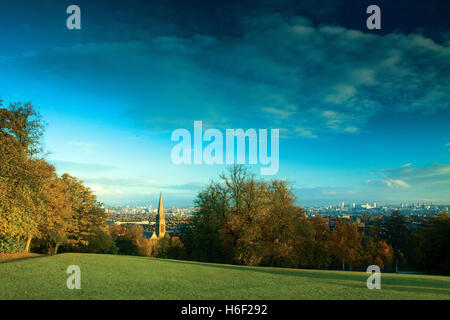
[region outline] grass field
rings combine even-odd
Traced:
[[[0,263],[0,299],[256,299],[450,299],[450,277],[394,274],[382,274],[381,290],[369,290],[366,286],[368,274],[356,272],[322,271],[237,266],[157,259],[143,257],[85,254],[70,253],[53,256],[46,256]],[[68,290],[65,282],[69,276],[66,272],[68,265],[78,265],[81,270],[81,290]]]

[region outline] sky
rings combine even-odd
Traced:
[[[306,1],[165,1],[0,0],[0,99],[6,104],[13,102],[30,102],[38,108],[48,126],[42,143],[48,152],[47,159],[55,165],[58,173],[66,172],[81,178],[106,205],[157,205],[159,191],[163,192],[166,205],[191,205],[199,191],[226,169],[225,165],[175,165],[171,159],[171,150],[177,144],[170,139],[174,129],[183,128],[193,132],[193,121],[202,121],[204,129],[280,129],[279,172],[273,176],[259,176],[260,165],[248,166],[258,177],[285,179],[291,184],[300,205],[318,205],[357,202],[399,203],[415,201],[448,204],[450,199],[450,6],[444,1]],[[369,30],[366,26],[366,7],[375,3],[381,8],[381,30]],[[81,8],[81,30],[68,30],[66,8],[74,3]]]

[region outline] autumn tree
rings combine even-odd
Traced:
[[[420,246],[422,254],[422,264],[425,270],[429,273],[433,273],[450,275],[450,216],[448,212],[444,212],[433,218],[431,225],[423,230]]]
[[[49,254],[57,254],[58,248],[66,242],[71,225],[73,212],[72,209],[72,204],[68,193],[66,184],[57,175],[53,166],[42,160],[35,161],[36,175],[33,179],[32,185],[36,188],[33,193],[38,205],[33,208],[37,211],[36,215],[38,227],[37,242],[41,247],[45,247]]]
[[[331,243],[331,236],[328,221],[321,217],[317,217],[308,218],[308,227],[303,229],[304,231],[300,234],[304,235],[303,246],[303,254],[304,258],[302,262],[301,266],[309,268],[313,268],[324,269],[328,267],[331,259],[332,244]]]
[[[117,247],[118,251],[117,253],[123,255],[146,255],[142,247],[143,241],[145,240],[143,236],[143,228],[140,226],[129,226],[120,225],[111,227],[111,234]]]
[[[251,265],[268,265],[291,266],[295,265],[294,239],[300,223],[305,223],[305,215],[302,209],[295,206],[295,198],[286,182],[277,180],[269,181],[257,180],[245,167],[238,165],[229,168],[228,173],[221,175],[221,182],[212,182],[206,189],[199,193],[197,200],[198,211],[193,220],[192,227],[185,233],[186,245],[192,259],[198,260]]]
[[[7,108],[0,108],[0,235],[0,239],[7,239],[26,240],[25,251],[28,251],[32,238],[39,234],[38,228],[41,211],[37,209],[39,202],[34,191],[38,188],[42,180],[36,166],[36,160],[39,160],[39,155],[41,151],[40,141],[44,126],[38,112],[29,104],[13,103]]]
[[[89,243],[90,238],[96,231],[105,230],[104,211],[92,191],[85,187],[80,180],[67,174],[58,177],[53,166],[46,162],[40,142],[44,129],[44,125],[39,114],[31,104],[12,103],[6,108],[0,108],[0,251],[16,252],[23,250],[28,253],[33,240],[34,246],[51,253],[57,253],[59,247],[63,246],[65,250],[85,250]]]
[[[119,249],[116,245],[111,233],[111,228],[106,224],[101,224],[93,227],[90,234],[87,238],[87,242],[88,242],[87,246],[83,247],[80,251],[92,253],[109,254],[117,254]]]
[[[230,217],[227,218],[221,232],[222,238],[224,242],[229,244],[226,249],[228,251],[230,246],[233,253],[233,262],[238,264],[255,265],[260,264],[265,255],[266,244],[263,237],[261,230],[268,213],[268,207],[266,206],[267,196],[267,187],[265,183],[261,181],[257,181],[245,171],[241,171],[243,167],[234,166],[230,171],[230,176],[222,176],[231,199],[230,204]]]
[[[366,266],[373,265],[378,265],[382,269],[389,267],[393,260],[394,256],[393,252],[393,248],[384,240],[380,240],[378,241],[372,238],[370,238],[364,247],[364,259]]]
[[[386,225],[385,232],[381,234],[380,238],[386,240],[389,245],[394,249],[394,262],[396,267],[417,267],[418,262],[419,248],[419,243],[416,234],[409,228],[405,217],[398,211],[393,211],[389,217]]]
[[[351,271],[352,266],[358,263],[361,259],[363,234],[358,231],[357,225],[352,223],[351,221],[345,222],[340,218],[335,227],[331,236],[333,254],[342,264],[343,271],[345,268],[345,262],[349,265]]]
[[[64,184],[71,203],[72,216],[67,238],[67,245],[69,249],[78,250],[83,250],[83,247],[88,246],[89,242],[89,237],[94,234],[94,228],[98,227],[105,223],[104,218],[106,215],[101,203],[98,202],[96,197],[92,190],[84,186],[80,180],[66,173],[62,175],[61,179]]]
[[[213,182],[200,192],[196,200],[196,204],[198,211],[193,218],[192,224],[186,231],[184,235],[186,245],[189,249],[191,258],[195,260],[209,262],[218,262],[231,263],[232,257],[227,255],[227,252],[223,250],[221,236],[221,230],[226,220],[231,214],[229,204],[229,194],[223,185]]]
[[[275,266],[299,266],[304,257],[301,252],[304,250],[297,250],[304,245],[304,241],[299,241],[304,234],[303,230],[307,227],[305,210],[295,205],[296,198],[293,194],[291,189],[285,181],[277,180],[272,180],[267,186],[268,208],[267,213],[263,217],[262,228],[264,231],[264,240],[266,243],[266,257],[268,257],[268,265]]]

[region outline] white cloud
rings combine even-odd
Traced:
[[[298,135],[302,137],[307,138],[314,139],[318,137],[317,135],[312,132],[313,131],[305,128],[303,128],[299,127],[294,129],[294,134],[291,133],[290,135],[293,136]]]
[[[411,167],[412,164],[411,163],[407,163],[401,166],[403,168]]]
[[[383,169],[380,173],[382,176],[378,179],[368,181],[367,184],[371,186],[378,186],[383,185],[392,188],[400,187],[401,188],[405,188],[414,187],[423,190],[427,190],[427,192],[438,191],[442,191],[442,185],[448,185],[450,190],[450,164],[434,164],[422,167],[413,167],[411,163],[406,164],[395,168],[389,168]],[[435,189],[439,184],[440,186]]]
[[[275,116],[281,119],[287,119],[295,113],[298,109],[297,107],[293,105],[290,105],[283,108],[279,108],[267,107],[263,108],[263,111],[273,116]]]
[[[399,179],[389,179],[385,180],[382,180],[387,186],[393,188],[391,187],[396,187],[409,188],[410,186],[409,184]]]
[[[101,185],[95,184],[87,184],[86,186],[93,190],[96,195],[100,197],[109,196],[119,195],[123,195],[123,192],[115,187]]]

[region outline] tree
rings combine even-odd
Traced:
[[[297,261],[295,254],[295,236],[301,224],[305,225],[305,214],[303,209],[295,206],[295,198],[285,181],[274,180],[269,182],[258,180],[245,167],[237,165],[229,168],[228,173],[221,175],[221,183],[213,182],[204,190],[199,193],[196,203],[198,208],[191,227],[183,236],[186,241],[187,251],[192,259],[204,261],[254,265],[296,266]]]
[[[392,247],[384,240],[377,241],[371,237],[366,244],[364,248],[365,253],[364,258],[366,266],[373,265],[378,265],[382,269],[386,268],[392,263],[394,255]]]
[[[66,191],[69,196],[72,208],[72,217],[69,230],[68,229],[67,244],[72,250],[83,250],[89,243],[89,237],[94,234],[94,228],[101,226],[105,224],[104,219],[106,215],[101,203],[98,202],[96,197],[90,189],[84,186],[80,180],[65,173],[61,178],[66,187]]]
[[[141,247],[144,240],[143,233],[143,228],[140,226],[113,226],[111,232],[112,236],[117,247],[118,248],[117,253],[121,255],[144,255]]]
[[[226,256],[226,252],[223,251],[222,242],[220,238],[220,231],[224,224],[226,218],[230,215],[229,201],[229,196],[226,189],[221,184],[215,183],[211,183],[206,189],[200,192],[197,197],[196,204],[198,211],[194,217],[191,225],[186,231],[183,237],[184,238],[191,258],[195,260],[209,262],[231,262],[231,258]]]
[[[71,200],[67,190],[67,185],[56,175],[54,167],[42,160],[36,162],[36,167],[40,173],[40,179],[36,176],[33,180],[38,189],[33,191],[40,205],[34,209],[39,211],[38,231],[39,229],[38,241],[40,245],[45,247],[49,254],[56,254],[59,247],[67,241],[68,236],[71,225],[73,213]]]
[[[269,265],[274,266],[299,266],[302,259],[299,255],[300,251],[298,249],[304,245],[303,241],[299,241],[299,236],[307,225],[305,211],[294,204],[296,199],[287,183],[281,180],[272,180],[267,187],[268,207],[267,214],[263,216],[265,218],[262,222],[262,227],[264,231],[264,240],[267,244],[266,246],[267,250],[266,254],[269,258]]]
[[[394,251],[394,259],[396,266],[400,264],[404,266],[415,267],[418,265],[418,240],[415,235],[410,229],[407,224],[404,216],[401,215],[399,211],[393,211],[389,217],[386,228],[386,233],[381,236],[381,238],[387,241]]]
[[[40,141],[44,127],[39,114],[31,104],[14,103],[7,108],[0,108],[0,208],[0,238],[15,239],[19,240],[26,239],[25,251],[28,251],[32,238],[39,234],[38,226],[41,212],[38,208],[40,203],[35,191],[41,185],[39,166],[38,156],[41,151]]]
[[[345,271],[345,263],[350,264],[350,271],[353,265],[358,263],[361,259],[362,245],[363,234],[357,230],[357,226],[349,221],[347,223],[339,219],[331,236],[332,244],[333,255],[339,259],[342,263],[343,268]]]
[[[34,238],[38,247],[44,247],[50,253],[56,253],[61,245],[75,249],[88,245],[88,238],[96,227],[100,228],[105,225],[103,218],[105,214],[94,194],[77,179],[66,174],[60,178],[56,175],[54,167],[45,161],[40,141],[44,131],[44,125],[39,114],[31,104],[12,103],[8,108],[0,108],[0,250],[18,251],[21,246],[27,253]]]
[[[265,244],[261,229],[266,219],[268,213],[267,198],[267,185],[263,182],[255,180],[253,176],[249,175],[244,171],[238,172],[242,168],[235,166],[230,171],[230,178],[223,176],[224,180],[232,199],[230,205],[231,216],[226,221],[221,231],[222,237],[231,249],[233,253],[233,262],[238,264],[255,265],[260,264],[265,255]]]
[[[434,273],[450,275],[450,216],[448,212],[444,212],[433,218],[431,225],[424,230],[420,247],[423,255],[422,262],[425,269],[428,273]]]
[[[42,148],[40,142],[41,138],[43,135],[45,126],[39,113],[30,103],[23,104],[19,103],[11,103],[8,108],[0,108],[0,127],[3,138],[12,138],[15,144],[23,150],[28,155],[32,157],[36,156],[42,152]],[[2,102],[0,100],[0,107],[2,106]]]
[[[117,254],[119,249],[116,245],[112,237],[109,226],[102,224],[97,226],[93,227],[91,235],[87,236],[88,245],[83,248],[84,252],[104,254]]]
[[[311,244],[309,252],[310,256],[308,267],[315,268],[324,269],[328,267],[330,262],[331,256],[331,235],[328,223],[324,218],[318,217],[312,217],[308,222],[311,227],[312,232],[310,236]]]
[[[171,237],[171,243],[168,254],[168,258],[173,259],[182,259],[180,260],[186,259],[187,256],[186,249],[183,243],[179,237],[173,236],[175,237]]]

